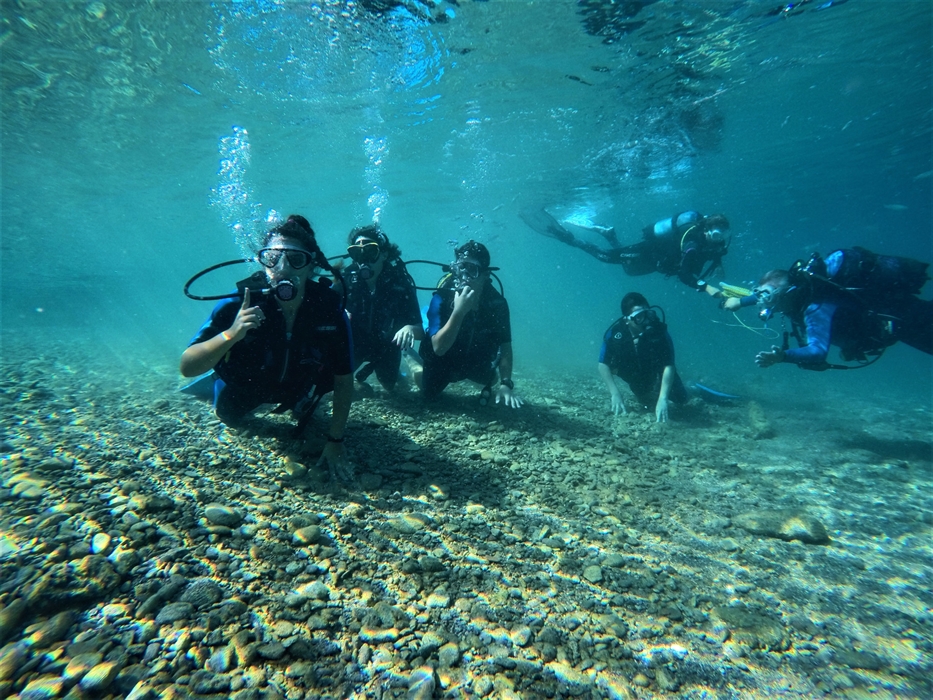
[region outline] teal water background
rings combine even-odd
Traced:
[[[751,359],[771,342],[720,323],[733,321],[710,300],[658,276],[635,279],[528,229],[516,215],[522,205],[546,204],[557,214],[583,213],[634,241],[643,225],[688,208],[727,214],[736,237],[726,262],[727,282],[749,284],[765,270],[849,244],[931,260],[932,193],[931,5],[924,0],[854,0],[819,11],[817,1],[774,16],[774,1],[625,3],[632,17],[608,16],[612,4],[564,0],[439,3],[251,2],[3,2],[2,6],[2,330],[19,338],[71,338],[163,365],[172,364],[211,307],[184,298],[180,288],[194,271],[241,254],[231,226],[255,231],[270,210],[308,216],[329,256],[341,252],[349,229],[377,217],[407,257],[449,261],[452,241],[479,240],[490,246],[512,308],[517,377],[532,368],[589,371],[595,364],[602,333],[617,315],[620,296],[635,288],[666,309],[682,374],[739,393],[845,397],[847,392],[882,392],[929,411],[931,387],[930,357],[898,345],[870,370],[816,375],[781,366],[762,373]],[[421,285],[437,280],[434,267],[411,268]]]

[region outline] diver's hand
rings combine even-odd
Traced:
[[[665,398],[659,397],[656,407],[656,423],[664,423],[668,422],[669,414],[669,401]]]
[[[728,311],[734,311],[738,310],[741,306],[741,302],[740,298],[736,297],[731,297],[722,301],[721,306],[724,309]]]
[[[344,444],[328,441],[325,446],[321,455],[317,463],[317,467],[327,466],[332,481],[348,481],[353,479],[355,475],[352,465],[347,459]]]
[[[247,288],[244,293],[244,298],[233,324],[226,333],[235,341],[241,340],[251,329],[259,327],[264,319],[263,311],[257,306],[250,307],[250,290]]]
[[[523,405],[524,401],[520,396],[507,386],[501,385],[497,388],[496,400],[496,404],[500,404],[500,399],[505,406],[513,408],[518,408]]]
[[[611,410],[614,415],[626,415],[627,411],[621,393],[615,393],[611,395]]]
[[[458,313],[465,314],[474,309],[478,303],[478,297],[475,290],[468,286],[466,286],[455,293],[453,313]]]
[[[755,358],[755,361],[758,366],[762,368],[766,368],[778,363],[784,362],[785,356],[785,351],[777,346],[772,346],[771,351],[764,351],[757,354]]]
[[[394,336],[393,341],[395,344],[403,349],[407,349],[413,347],[415,340],[414,330],[415,326],[411,325],[408,325],[401,328]]]

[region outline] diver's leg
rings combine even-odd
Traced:
[[[912,296],[910,301],[904,304],[899,313],[900,318],[895,324],[895,335],[898,340],[928,354],[933,354],[933,300],[922,300]]]
[[[576,245],[576,240],[572,233],[565,228],[552,216],[542,207],[526,207],[519,211],[519,216],[530,228],[543,235],[554,238],[570,245]]]
[[[374,368],[378,380],[383,387],[388,391],[393,391],[399,377],[399,370],[401,358],[401,348],[391,341],[387,341],[387,343],[379,357],[373,360],[371,364]]]
[[[424,397],[429,400],[437,399],[450,382],[450,376],[448,371],[440,363],[436,362],[425,362],[421,380],[421,387]]]
[[[215,383],[214,409],[217,416],[224,424],[233,426],[242,423],[249,413],[264,402],[253,394],[236,389],[219,379]]]
[[[678,404],[685,404],[689,399],[689,394],[682,380],[676,370],[674,376],[668,395],[669,400]]]

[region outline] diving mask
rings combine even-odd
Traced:
[[[638,325],[643,325],[650,319],[649,313],[650,309],[646,307],[645,308],[641,308],[626,316],[626,320],[634,323]]]
[[[485,269],[477,263],[469,260],[461,260],[452,264],[450,270],[457,280],[460,286],[465,286],[477,280]]]
[[[305,250],[294,248],[262,248],[257,255],[257,261],[265,267],[271,269],[279,265],[283,257],[291,268],[296,270],[301,269],[309,265],[313,260],[313,255]]]
[[[380,246],[374,242],[363,242],[361,241],[347,247],[347,252],[352,261],[360,265],[367,264],[373,264],[378,260],[380,253]]]

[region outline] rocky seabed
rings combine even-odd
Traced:
[[[611,417],[597,378],[529,374],[516,378],[530,404],[518,411],[480,407],[469,387],[458,388],[429,408],[415,394],[373,394],[353,405],[347,443],[356,476],[336,483],[316,463],[327,418],[318,417],[303,440],[294,439],[284,416],[259,416],[242,431],[224,428],[205,405],[177,393],[172,372],[100,366],[65,349],[4,365],[0,394],[5,416],[0,450],[0,697],[44,698],[580,698],[930,697],[931,657],[929,406],[909,414],[849,403],[845,415],[809,415],[757,404],[689,405],[660,427],[647,414]]]

